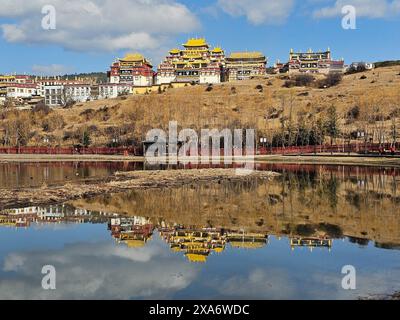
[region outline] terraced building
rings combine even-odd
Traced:
[[[157,84],[163,84],[175,82],[208,83],[219,83],[224,81],[224,74],[225,52],[219,46],[211,50],[209,45],[204,38],[191,38],[183,45],[184,49],[172,49],[161,64],[158,66],[157,79]]]

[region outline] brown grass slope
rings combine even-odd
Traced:
[[[71,145],[83,142],[85,135],[90,136],[90,145],[106,145],[115,140],[122,144],[130,144],[134,141],[142,141],[147,131],[153,128],[167,129],[169,121],[177,121],[180,128],[192,128],[198,130],[204,128],[255,128],[258,135],[270,137],[282,129],[282,123],[294,126],[301,122],[311,127],[320,119],[326,118],[326,110],[332,106],[336,106],[341,131],[348,132],[358,129],[381,130],[385,129],[389,135],[400,114],[400,67],[386,67],[367,72],[344,76],[342,82],[333,87],[322,89],[314,87],[302,87],[284,88],[285,78],[280,76],[269,76],[269,79],[244,81],[214,85],[208,90],[202,85],[151,93],[147,95],[125,97],[77,104],[71,109],[56,109],[48,113],[41,111],[34,112],[30,111],[2,110],[0,116],[0,141],[7,145],[44,145],[43,138],[48,136],[50,145]]]

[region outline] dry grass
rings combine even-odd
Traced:
[[[122,141],[143,140],[148,129],[157,128],[167,129],[169,121],[177,121],[179,127],[198,129],[205,128],[256,128],[259,135],[268,135],[279,130],[282,118],[291,119],[295,124],[300,117],[308,122],[324,117],[327,108],[334,105],[337,109],[343,130],[352,130],[365,127],[366,122],[373,126],[372,116],[376,119],[383,116],[387,121],[383,124],[386,128],[390,127],[389,115],[397,112],[400,116],[400,67],[386,67],[367,72],[345,76],[340,84],[334,87],[323,89],[301,87],[283,88],[285,80],[277,76],[272,76],[268,79],[229,83],[214,85],[212,91],[206,91],[207,86],[190,86],[178,89],[172,89],[160,94],[156,92],[148,95],[89,102],[75,105],[72,109],[58,109],[47,115],[37,115],[29,126],[30,132],[29,145],[42,144],[42,136],[50,136],[52,145],[71,145],[79,142],[84,131],[89,131],[92,145],[104,145],[110,142],[114,136]],[[356,105],[361,109],[357,119],[348,119],[348,111]],[[367,79],[360,79],[364,74]],[[4,125],[7,118],[0,123]]]

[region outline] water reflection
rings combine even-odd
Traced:
[[[391,293],[400,289],[400,266],[400,196],[397,191],[399,180],[398,171],[381,168],[361,168],[334,166],[297,167],[292,165],[270,165],[283,174],[272,181],[248,177],[239,182],[223,181],[212,183],[198,182],[178,188],[140,190],[79,200],[57,206],[19,208],[0,211],[0,298],[114,298],[121,299],[166,298],[250,298],[353,299],[371,294]],[[41,278],[40,269],[45,264],[53,264],[57,270],[58,285],[56,292],[45,292],[40,288]],[[357,291],[346,291],[341,288],[341,267],[348,264],[354,265],[357,270]]]
[[[135,162],[104,162],[106,161],[92,162],[64,161],[55,161],[53,162],[20,162],[0,163],[0,188],[12,188],[35,187],[45,184],[49,185],[56,184],[60,184],[67,181],[77,181],[90,178],[101,178],[109,176],[117,171],[124,171],[139,170],[143,168],[143,164]]]

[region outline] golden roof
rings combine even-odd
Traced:
[[[180,53],[180,50],[175,48],[171,50],[170,51],[171,54],[176,54]]]
[[[264,58],[264,55],[260,52],[234,52],[233,54],[232,52],[229,58],[234,59],[252,58]]]
[[[10,227],[11,226],[15,226],[16,224],[12,222],[0,222],[0,226]]]
[[[140,240],[129,240],[125,241],[125,242],[129,248],[135,248],[144,247],[145,243],[144,241]]]
[[[261,248],[266,244],[263,242],[248,242],[236,241],[232,241],[234,242],[230,242],[231,246],[237,248],[241,248],[254,249]]]
[[[182,45],[185,47],[198,47],[207,46],[208,48],[208,43],[207,45],[205,38],[191,38],[184,44]]]
[[[205,263],[207,259],[207,256],[199,254],[197,254],[187,253],[186,256],[190,262],[199,263]]]
[[[124,58],[120,59],[120,61],[132,62],[135,61],[141,61],[145,60],[144,56],[138,53],[127,53]]]
[[[216,47],[211,51],[214,53],[222,53],[223,52],[222,48],[218,47]]]

